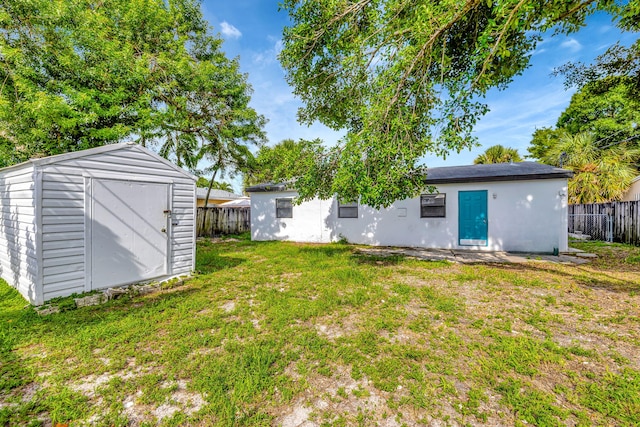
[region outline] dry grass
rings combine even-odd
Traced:
[[[118,300],[103,306],[78,309],[40,318],[4,285],[0,321],[2,374],[0,386],[0,425],[48,425],[51,421],[77,425],[282,425],[286,426],[417,425],[640,425],[640,249],[619,245],[584,244],[601,256],[587,265],[574,266],[540,262],[521,264],[455,264],[357,255],[352,246],[249,242],[243,239],[223,242],[199,241],[198,276],[178,288],[130,300]]]

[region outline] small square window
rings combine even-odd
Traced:
[[[338,218],[358,218],[358,202],[351,202],[345,203],[338,201]]]
[[[276,218],[292,218],[292,208],[293,206],[291,198],[284,198],[280,199],[276,199]]]
[[[446,194],[425,194],[420,196],[420,215],[422,218],[439,217],[446,217]]]

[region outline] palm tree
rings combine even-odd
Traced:
[[[561,166],[574,172],[574,177],[569,181],[568,190],[568,197],[569,203],[579,204],[590,203],[599,203],[620,200],[638,172],[635,165],[640,157],[640,149],[633,147],[628,147],[623,143],[606,148],[599,147],[593,133],[587,132],[573,135],[567,133],[561,136],[557,145],[550,149],[546,156],[541,160],[545,163],[556,166]]]
[[[498,163],[521,162],[522,160],[517,150],[517,149],[501,146],[503,145],[495,145],[486,149],[484,153],[480,155],[474,160],[474,164],[487,164]]]
[[[229,183],[225,181],[219,182],[221,181],[215,181],[211,184],[210,180],[203,176],[199,176],[196,182],[196,186],[200,188],[207,188],[211,185],[212,189],[228,191],[229,192],[234,192],[233,186]]]

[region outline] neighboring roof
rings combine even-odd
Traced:
[[[445,167],[436,167],[428,169],[427,174],[426,183],[430,185],[436,184],[481,182],[504,181],[547,179],[570,178],[574,175],[572,171],[534,162],[519,162],[517,163],[507,163],[485,164]]]
[[[238,199],[234,200],[233,200],[219,204],[218,206],[223,207],[250,207],[250,201],[249,197],[244,196]]]
[[[263,183],[265,184],[260,184],[249,187],[244,190],[249,193],[254,192],[280,192],[288,190],[288,185],[285,183]]]
[[[216,199],[218,200],[223,199],[234,200],[240,198],[244,196],[223,190],[215,189],[211,189],[210,196],[209,194],[209,199]],[[208,188],[204,188],[198,187],[196,190],[196,194],[198,199],[205,199],[207,192]]]
[[[39,166],[53,164],[60,162],[77,158],[90,156],[105,153],[112,151],[125,149],[138,151],[146,154],[152,157],[195,181],[198,178],[152,151],[133,142],[126,142],[124,143],[110,144],[95,148],[72,152],[55,155],[42,158],[31,159],[25,162],[0,169],[1,172],[17,169],[27,166]]]
[[[458,183],[506,181],[570,178],[574,175],[572,171],[534,162],[520,162],[516,163],[485,164],[428,168],[426,180],[427,185]],[[281,192],[287,190],[287,185],[282,183],[277,184],[267,183],[253,186],[246,189],[247,192]]]

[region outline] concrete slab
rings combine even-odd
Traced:
[[[565,252],[560,252],[564,254],[569,254],[573,253],[573,254],[577,253],[581,253],[586,251],[576,248],[569,247],[567,251]]]
[[[597,256],[596,254],[583,252],[584,253],[578,253],[574,254],[578,257],[585,258],[597,258]]]
[[[597,255],[585,253],[582,251],[574,254],[578,256],[573,256],[566,254],[561,254],[557,256],[543,254],[521,253],[497,252],[487,252],[464,250],[428,249],[423,248],[375,247],[368,247],[366,248],[358,248],[357,252],[369,255],[382,256],[404,256],[424,260],[439,261],[444,260],[459,263],[513,263],[542,262],[551,262],[555,263],[580,265],[589,262],[589,258],[593,258]]]

